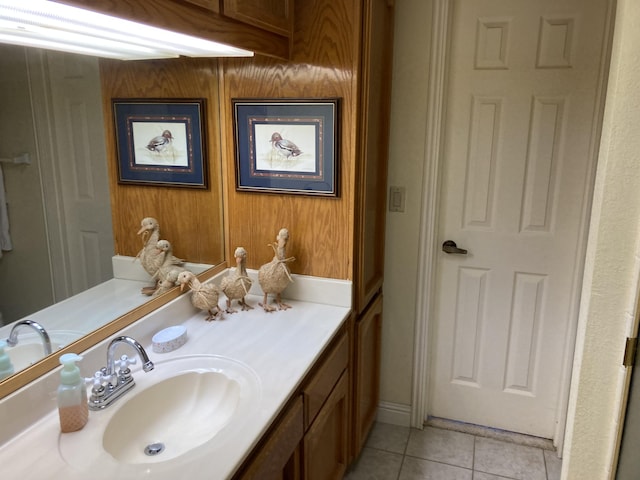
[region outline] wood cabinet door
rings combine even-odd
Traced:
[[[393,43],[393,7],[385,0],[368,0],[364,2],[363,19],[362,71],[360,124],[358,128],[359,155],[357,160],[356,199],[356,232],[354,257],[355,261],[355,300],[354,309],[361,314],[373,298],[381,290],[384,273],[387,172],[389,140],[392,57]]]
[[[349,403],[349,371],[345,370],[311,426],[304,437],[304,480],[338,480],[342,479],[346,470],[348,461]]]
[[[283,35],[289,36],[292,30],[293,24],[293,0],[222,0],[223,10],[224,15],[269,31]]]
[[[297,448],[303,436],[303,416],[302,399],[300,395],[294,402],[290,404],[267,435],[260,448],[252,454],[251,458],[242,471],[234,476],[234,480],[266,480],[297,479],[296,466],[298,462]]]
[[[353,370],[355,377],[353,411],[353,434],[354,458],[358,455],[376,418],[379,399],[381,343],[382,309],[382,295],[379,295],[361,317],[356,320],[355,329],[355,362]]]

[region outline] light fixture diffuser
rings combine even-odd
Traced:
[[[253,52],[215,42],[74,7],[45,0],[31,0],[20,4],[13,0],[0,0],[0,43],[6,43],[125,60],[172,58],[183,56],[197,57],[252,56]]]

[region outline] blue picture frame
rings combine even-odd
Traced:
[[[125,184],[195,188],[208,189],[208,174],[205,135],[205,99],[112,99],[112,110],[115,123],[116,143],[118,158],[118,183]]]
[[[317,99],[232,99],[236,164],[236,191],[279,193],[333,197],[339,197],[339,167],[338,163],[339,113],[340,102],[338,98]]]

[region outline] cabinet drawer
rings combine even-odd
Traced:
[[[317,370],[305,388],[303,393],[304,405],[304,410],[305,430],[310,426],[316,416],[338,380],[348,364],[349,350],[348,339],[347,335],[343,335],[339,342],[336,344]]]

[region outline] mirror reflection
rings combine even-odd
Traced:
[[[79,57],[70,63],[68,55],[0,44],[0,66],[2,87],[0,91],[0,153],[3,180],[0,185],[0,200],[6,204],[6,217],[0,214],[0,227],[9,239],[0,261],[0,312],[3,324],[9,324],[112,278],[111,259],[114,253],[98,64],[97,58]],[[28,159],[28,163],[11,162],[17,157]],[[75,103],[67,102],[72,95]]]
[[[6,204],[6,219],[0,213],[0,232],[7,232],[11,242],[0,243],[4,250],[0,259],[0,323],[0,339],[7,339],[17,322],[29,319],[45,328],[53,351],[95,330],[148,301],[150,297],[139,293],[150,282],[137,261],[133,268],[131,256],[115,259],[104,123],[98,58],[0,44],[0,158],[10,160],[1,162],[0,203]],[[45,355],[46,347],[41,335],[33,325],[22,325],[17,328],[18,345],[6,348],[17,372]],[[114,279],[114,268],[124,267],[125,272]],[[25,159],[28,155],[29,163],[14,163],[13,158]],[[139,225],[132,225],[131,237],[136,237]],[[201,271],[207,266],[199,265],[194,271]]]

